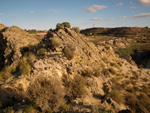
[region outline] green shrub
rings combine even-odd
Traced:
[[[52,39],[51,37],[51,43],[53,48],[59,47],[60,45],[60,41],[57,39],[53,37]]]
[[[75,55],[74,50],[75,52],[75,47],[71,45],[69,45],[63,49],[64,56],[69,60],[73,59],[74,57],[74,53]]]
[[[80,33],[80,28],[78,27],[72,27],[72,31],[73,29],[76,33]]]
[[[63,22],[62,24],[58,23],[56,26],[56,30],[62,29],[66,28],[64,27],[70,28],[71,26],[69,22]]]
[[[110,92],[109,96],[115,101],[120,104],[124,102],[124,99],[119,90],[114,89]]]
[[[44,112],[50,112],[48,111],[58,112],[58,111],[62,104],[64,104],[64,91],[61,85],[61,83],[58,79],[54,78],[51,78],[49,79],[45,77],[40,76],[42,77],[37,78],[34,82],[33,84],[32,82],[28,88],[28,93],[29,99],[33,101],[37,107],[38,107]]]
[[[41,48],[41,50],[40,48],[38,52],[39,54],[40,55],[45,56],[47,51],[45,48]]]
[[[63,29],[64,29],[64,26],[62,24],[58,23],[56,26],[56,30]]]
[[[63,22],[62,24],[64,27],[65,29],[65,27],[70,28],[71,26],[69,22]]]
[[[136,49],[140,48],[142,45],[143,44],[135,44],[131,45],[131,46],[126,48],[122,48],[118,49],[115,53],[117,53],[120,57],[125,58],[126,58],[130,55],[133,55],[134,54]]]

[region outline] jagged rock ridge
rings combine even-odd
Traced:
[[[67,101],[71,103],[70,111],[83,112],[93,112],[100,109],[103,110],[110,111],[115,113],[121,110],[134,111],[140,110],[140,112],[149,110],[149,105],[146,109],[140,102],[135,99],[140,95],[140,91],[147,92],[143,87],[147,87],[148,92],[149,90],[150,70],[139,69],[134,65],[132,65],[125,60],[120,58],[114,52],[111,46],[106,46],[102,44],[97,45],[97,46],[87,40],[85,36],[77,33],[69,28],[66,28],[58,30],[53,31],[49,31],[41,43],[36,47],[32,50],[37,53],[41,46],[47,50],[44,56],[40,57],[36,54],[38,58],[34,62],[30,64],[31,68],[29,73],[25,75],[22,75],[17,78],[15,77],[8,80],[1,85],[1,91],[9,89],[11,91],[16,91],[21,93],[19,94],[27,94],[30,87],[38,78],[42,77],[46,77],[48,80],[53,78],[58,79],[63,89],[64,93],[68,100]],[[72,51],[73,56],[69,59],[64,55],[65,48],[69,48],[67,47],[73,48]],[[135,97],[134,103],[135,101],[139,104],[130,105],[130,101],[126,98],[130,98]],[[53,39],[57,40],[60,44],[56,47],[51,44]],[[39,107],[44,110],[46,109],[36,100],[35,102],[37,107]],[[74,90],[77,91],[78,92],[80,88],[84,90],[84,94],[82,91],[76,96]],[[24,106],[24,102],[23,104],[20,100],[21,106]],[[23,40],[19,40],[19,43],[22,43]],[[8,96],[10,99],[10,95],[5,95],[7,97]],[[78,90],[76,86],[80,86]],[[20,85],[22,90],[20,92]],[[0,100],[3,100],[1,96]],[[119,97],[114,97],[117,95]],[[75,84],[78,84],[74,87]],[[0,95],[3,95],[1,92]],[[73,87],[72,91],[71,89]]]

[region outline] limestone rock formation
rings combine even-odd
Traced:
[[[15,76],[1,84],[0,100],[2,103],[6,103],[8,98],[17,100],[11,105],[14,109],[14,104],[19,104],[22,106],[22,110],[24,110],[25,106],[28,101],[33,101],[36,107],[32,110],[44,110],[56,112],[60,111],[67,112],[89,112],[102,111],[104,112],[109,111],[115,113],[126,110],[130,112],[130,111],[141,112],[143,109],[150,110],[149,106],[149,102],[145,103],[145,99],[149,99],[150,70],[146,69],[140,69],[136,66],[129,63],[125,60],[119,57],[114,51],[111,45],[104,45],[100,44],[96,46],[91,42],[89,42],[85,36],[81,34],[77,33],[69,28],[65,28],[59,30],[49,31],[41,43],[30,50],[25,52],[33,52],[37,58],[34,62],[30,63],[30,72],[27,74],[21,75],[17,77]],[[7,63],[6,57],[13,51],[14,53],[12,58],[12,62],[21,57],[22,55],[19,50],[22,47],[26,47],[33,42],[28,34],[22,30],[16,27],[11,27],[2,33],[4,37],[1,44],[5,51],[3,55],[4,55],[5,63]],[[50,82],[44,81],[40,82],[38,87],[41,89],[44,88],[44,90],[37,90],[36,87],[32,88],[33,84],[40,78],[44,77],[52,82],[52,89],[56,87],[56,89],[51,95],[55,100],[42,95],[50,95],[45,89],[52,91],[47,85]],[[45,49],[44,55],[39,55],[38,52],[41,48]],[[9,29],[14,29],[18,30],[19,35],[12,30],[11,35]],[[63,93],[65,101],[63,101],[62,97],[59,97],[60,93]],[[11,95],[7,92],[11,91],[18,96]],[[59,98],[61,98],[61,102],[58,102]],[[130,101],[128,98],[135,99]],[[59,93],[59,87],[62,90]],[[41,98],[37,96],[41,94]],[[139,106],[143,106],[141,110]],[[16,35],[18,37],[15,40]],[[42,99],[42,104],[40,100],[40,99]],[[56,94],[54,97],[53,93]],[[6,41],[8,43],[3,43]],[[55,79],[57,81],[55,84]],[[59,84],[56,84],[58,82],[59,80]],[[4,95],[5,99],[2,97]],[[68,102],[70,105],[69,107]]]
[[[31,35],[25,31],[20,28],[16,26],[11,26],[13,27],[9,27],[4,30],[0,33],[0,57],[1,67],[5,66],[3,65],[8,65],[12,64],[14,68],[16,65],[16,63],[18,59],[22,56],[21,52],[21,48],[29,46],[29,45],[33,45],[37,43],[37,40]]]

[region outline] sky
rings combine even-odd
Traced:
[[[14,25],[19,27],[23,29],[28,29],[47,30],[51,28],[53,29],[55,28],[57,23],[68,22],[70,23],[72,27],[79,27],[80,29],[84,29],[93,27],[108,27],[112,28],[117,27],[150,27],[150,0],[0,0],[0,19],[1,23],[9,27]]]

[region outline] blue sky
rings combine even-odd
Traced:
[[[77,25],[81,29],[89,28],[93,26],[93,24],[97,27],[143,27],[147,26],[150,27],[150,0],[0,0],[0,19],[3,24],[7,26],[10,26],[15,25],[23,29],[38,29],[42,30],[46,29],[47,30],[51,28],[55,28],[56,24],[59,23],[66,22],[66,21],[71,23],[72,27]]]

